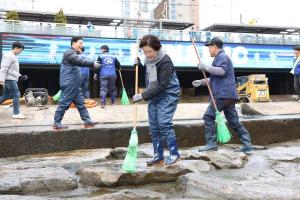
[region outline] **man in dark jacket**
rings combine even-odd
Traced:
[[[62,120],[66,110],[67,110],[72,102],[74,103],[79,112],[81,118],[84,122],[85,129],[86,128],[94,127],[97,123],[91,121],[89,114],[84,104],[84,99],[80,88],[80,84],[81,76],[79,67],[83,67],[87,66],[93,68],[99,68],[100,64],[96,61],[94,61],[80,57],[79,53],[83,46],[83,39],[80,37],[73,37],[71,41],[71,48],[64,53],[60,69],[60,82],[61,96],[54,118],[54,123],[53,128],[59,130],[69,128],[66,126],[61,124],[61,120]]]
[[[212,65],[207,65],[203,63],[199,63],[199,69],[204,70],[210,74],[209,82],[219,111],[224,111],[225,116],[230,127],[237,133],[243,146],[237,151],[248,152],[253,149],[252,146],[249,133],[244,126],[240,123],[239,118],[237,112],[235,108],[235,103],[238,98],[236,90],[236,84],[233,65],[231,59],[225,53],[223,49],[223,43],[219,38],[214,38],[205,46],[208,46],[211,57],[215,57]],[[201,147],[198,151],[206,151],[217,150],[217,142],[215,128],[215,110],[213,105],[211,101],[203,117],[205,125],[205,130],[206,146]],[[205,80],[197,80],[193,82],[193,87],[206,86]]]
[[[100,82],[100,91],[101,107],[104,108],[106,104],[106,97],[108,92],[111,98],[111,105],[114,105],[116,101],[116,96],[117,94],[115,84],[117,76],[116,74],[116,70],[120,70],[121,66],[119,61],[118,60],[114,55],[109,53],[109,47],[106,45],[104,45],[100,47],[101,53],[99,57],[98,56],[98,61],[101,65],[101,67],[98,74],[99,74]],[[93,79],[97,80],[98,75],[96,74],[95,74]]]

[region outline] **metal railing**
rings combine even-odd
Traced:
[[[113,38],[118,38],[135,39],[149,33],[156,35],[162,40],[190,41],[190,35],[191,31],[186,31],[162,29],[151,29],[128,27],[95,26],[90,26],[74,24],[60,24],[39,22],[23,21],[14,21],[0,20],[0,32],[14,33],[33,34],[53,35],[74,36],[90,37]],[[213,37],[218,37],[226,43],[235,43],[258,44],[290,45],[300,44],[300,35],[291,35],[269,34],[234,33],[222,32],[209,32],[201,31],[199,32],[193,32],[198,42],[207,42]]]

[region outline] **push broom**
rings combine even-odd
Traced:
[[[206,84],[208,88],[209,94],[211,98],[213,105],[215,109],[216,118],[217,132],[217,141],[223,144],[229,142],[232,136],[226,125],[224,118],[220,112],[218,110],[211,88],[204,70],[202,70],[202,73],[204,77]],[[195,52],[197,56],[199,64],[201,62],[200,55],[195,43],[194,37],[195,36],[191,35],[191,39]]]
[[[122,88],[122,94],[121,101],[122,105],[129,105],[130,103],[128,96],[126,92],[126,89],[125,89],[123,80],[121,70],[120,68],[119,73],[120,77],[123,90]]]
[[[125,159],[123,163],[123,171],[129,173],[134,173],[136,170],[137,161],[138,147],[138,134],[136,129],[137,123],[137,103],[138,102],[134,103],[134,111],[133,128],[131,132],[128,149],[126,154]],[[138,64],[136,64],[135,67],[135,94],[138,94]],[[138,38],[136,41],[136,59],[138,56]]]

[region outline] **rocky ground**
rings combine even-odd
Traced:
[[[148,200],[157,199],[251,199],[281,199],[300,199],[300,140],[280,144],[276,144],[265,147],[257,147],[253,153],[248,155],[234,152],[235,145],[229,145],[221,147],[216,152],[198,153],[196,147],[181,150],[182,160],[172,167],[146,167],[145,161],[152,157],[152,149],[150,144],[140,145],[139,152],[138,169],[136,173],[130,174],[122,173],[121,168],[122,162],[126,153],[127,148],[85,150],[48,154],[16,157],[0,159],[0,199],[4,200],[81,199],[85,200],[120,199],[144,199]]]

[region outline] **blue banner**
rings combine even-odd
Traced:
[[[11,44],[15,41],[20,41],[24,43],[25,49],[19,58],[21,64],[47,65],[60,64],[63,54],[70,46],[70,41],[71,37],[58,36],[42,35],[7,34],[2,34],[2,53],[8,52],[11,48]],[[235,68],[246,68],[269,69],[288,69],[292,68],[293,56],[293,51],[292,46],[282,45],[267,45],[233,44],[225,44],[224,49],[226,52],[232,59]],[[110,48],[110,52],[116,55],[122,66],[132,67],[136,52],[136,41],[128,39],[115,39],[93,38],[84,38],[85,53],[91,58],[96,60],[100,52],[100,46],[107,44]],[[193,48],[190,42],[172,41],[162,41],[163,47],[167,54],[171,57],[173,62],[176,67],[180,67],[189,68],[197,66],[197,58]],[[203,62],[210,64],[212,60],[209,54],[208,48],[202,43],[197,43],[198,48]],[[144,55],[140,51],[140,56],[143,60]]]

